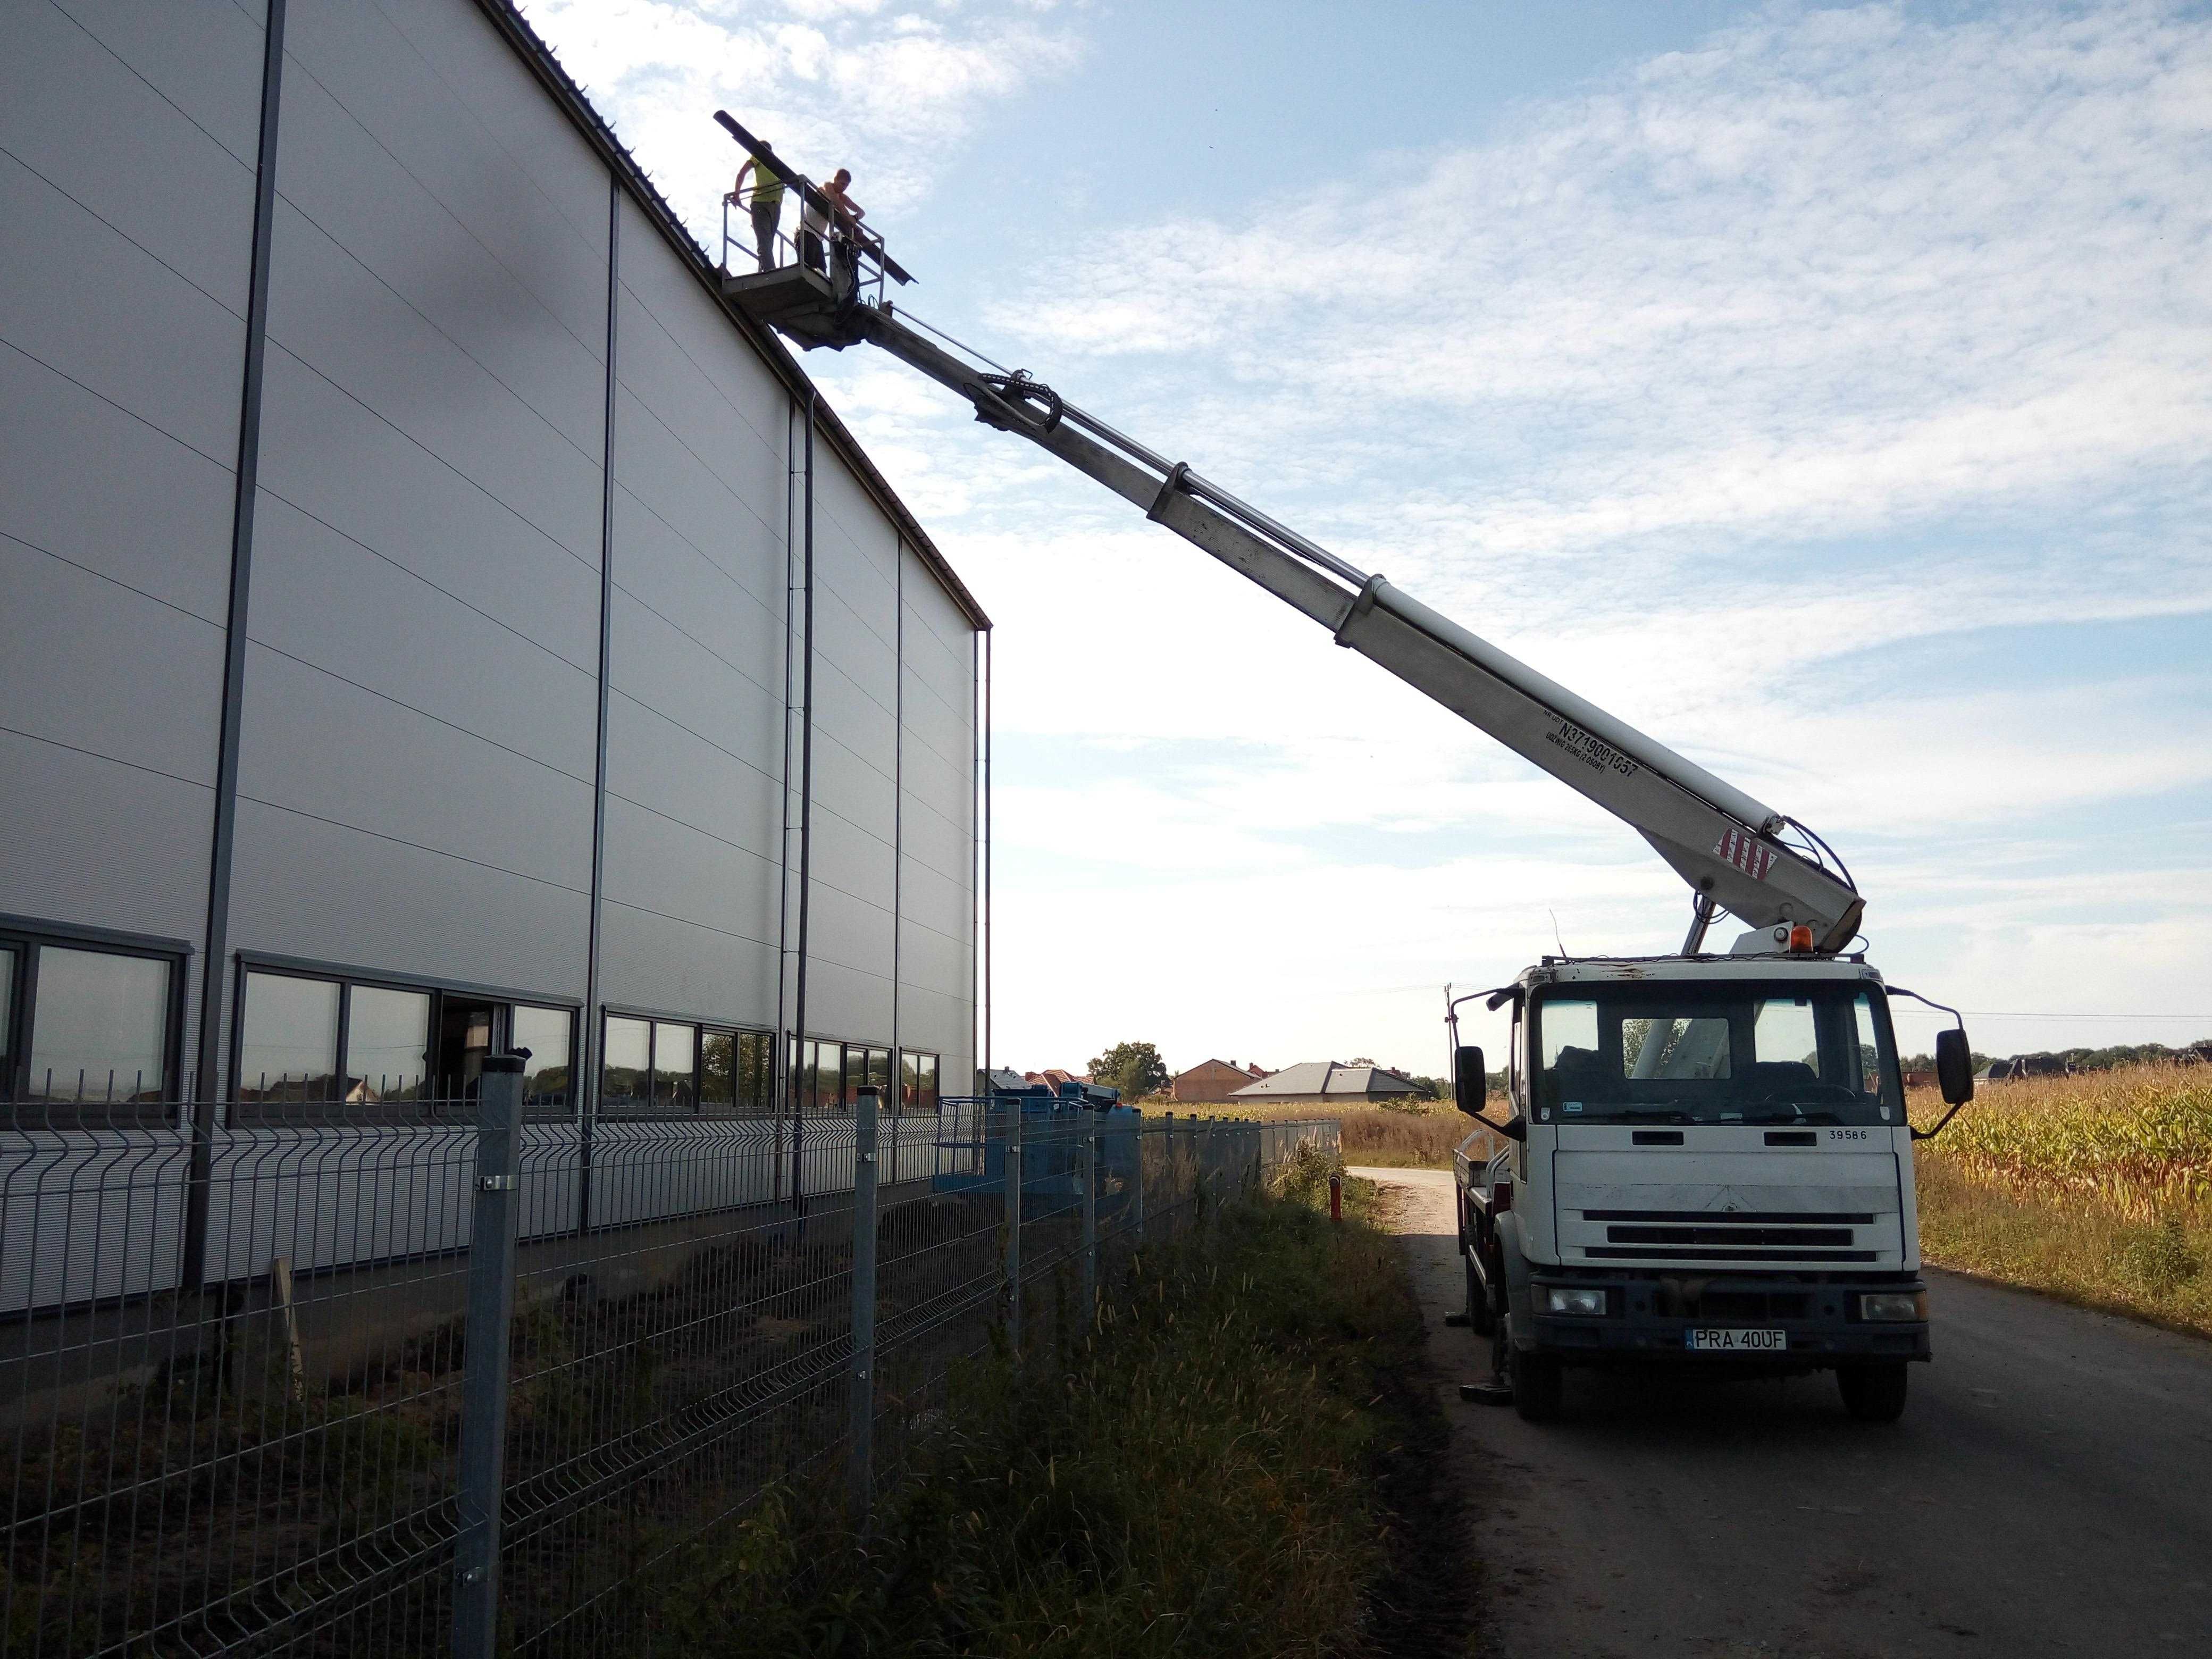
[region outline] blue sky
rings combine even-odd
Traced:
[[[1825,833],[1868,893],[1871,957],[1897,981],[1969,1009],[1983,1049],[2212,1036],[2212,19],[2203,6],[1340,6],[532,0],[530,14],[710,246],[732,151],[708,118],[725,105],[817,174],[841,164],[919,283],[913,309],[1218,480]],[[1439,986],[1495,984],[1547,950],[1662,951],[1680,942],[1682,888],[1627,831],[1233,577],[887,360],[816,352],[807,362],[997,621],[997,1056],[1022,1065],[1078,1064],[1117,1038],[1156,1040],[1170,1061],[1372,1057],[1423,1071],[1440,1066]]]

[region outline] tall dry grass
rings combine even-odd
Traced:
[[[1328,1160],[1309,1152],[1295,1158],[1275,1191],[1224,1204],[1200,1237],[1148,1248],[1108,1293],[1088,1330],[1014,1364],[1003,1351],[960,1368],[951,1403],[921,1441],[908,1479],[881,1503],[871,1537],[854,1537],[817,1494],[780,1492],[725,1535],[673,1561],[654,1629],[659,1650],[702,1659],[856,1659],[882,1654],[996,1656],[998,1659],[1364,1658],[1382,1652],[1395,1545],[1379,1482],[1405,1443],[1406,1422],[1382,1402],[1419,1359],[1423,1337],[1419,1304],[1395,1239],[1376,1222],[1369,1183],[1346,1182],[1346,1221],[1326,1219]]]
[[[2212,1072],[2148,1064],[2069,1078],[2049,1078],[1985,1087],[1938,1138],[1917,1151],[1922,1245],[1927,1261],[2179,1328],[2212,1335]],[[1934,1091],[1917,1091],[1909,1101],[1913,1121],[1926,1127],[1944,1110]]]

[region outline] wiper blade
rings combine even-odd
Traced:
[[[1837,1125],[1842,1122],[1841,1117],[1831,1112],[1816,1110],[1787,1113],[1771,1113],[1747,1115],[1742,1121],[1750,1125],[1803,1124],[1808,1125]]]
[[[1620,1108],[1606,1115],[1617,1119],[1636,1119],[1690,1125],[1697,1121],[1690,1113],[1676,1109],[1650,1109]]]

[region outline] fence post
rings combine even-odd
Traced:
[[[1218,1119],[1210,1115],[1206,1117],[1203,1151],[1200,1158],[1202,1178],[1209,1201],[1205,1212],[1209,1229],[1218,1221],[1218,1211],[1220,1201],[1219,1175],[1219,1127]]]
[[[1008,1096],[1005,1101],[1004,1162],[1005,1170],[1006,1232],[1005,1269],[1006,1281],[1010,1352],[1018,1360],[1020,1355],[1022,1332],[1022,1273],[1021,1254],[1022,1208],[1022,1174],[1021,1109],[1018,1099]]]
[[[456,1659],[493,1659],[497,1649],[500,1541],[518,1210],[517,1139],[524,1058],[519,1054],[487,1055],[482,1071],[468,1281],[459,1468],[459,1530],[456,1537],[453,1643]]]
[[[1083,1306],[1086,1329],[1097,1316],[1098,1248],[1097,1207],[1099,1137],[1096,1114],[1085,1109],[1088,1120],[1082,1139],[1080,1164],[1083,1185],[1082,1248]]]
[[[855,1152],[854,1192],[851,1328],[852,1348],[848,1479],[849,1504],[856,1523],[865,1527],[872,1498],[872,1453],[874,1340],[877,1293],[877,1250],[878,1110],[879,1091],[871,1085],[859,1090],[854,1107]]]
[[[1135,1247],[1141,1248],[1146,1241],[1145,1122],[1140,1114],[1134,1121],[1132,1137],[1133,1153],[1129,1208],[1130,1227]]]

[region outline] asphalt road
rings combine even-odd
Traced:
[[[1443,1323],[1463,1302],[1447,1172],[1360,1170],[1393,1191],[1429,1323],[1455,1468],[1469,1498],[1486,1632],[1475,1650],[1513,1659],[1583,1656],[1777,1656],[1815,1659],[1864,1656],[2212,1655],[2212,1345],[1940,1273],[1929,1273],[1936,1358],[1912,1370],[1911,1401],[1899,1425],[1858,1425],[1844,1414],[1832,1375],[1738,1383],[1570,1371],[1564,1421],[1536,1427],[1507,1409],[1459,1402],[1455,1383],[1488,1375],[1488,1342]]]

